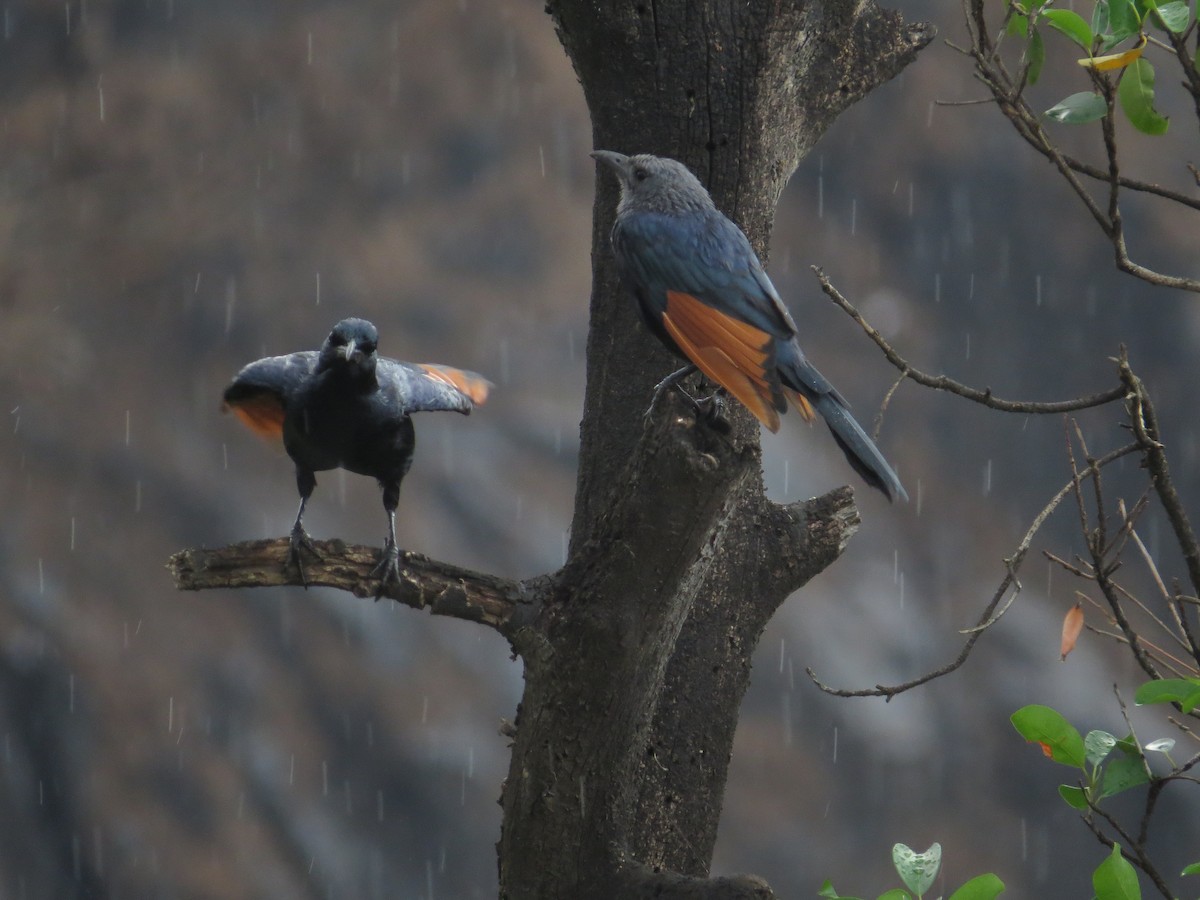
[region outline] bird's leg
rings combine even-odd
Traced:
[[[669,374],[657,384],[653,390],[651,402],[643,418],[648,422],[652,417],[657,404],[664,393],[672,387],[678,387],[680,393],[695,405],[695,400],[684,390],[679,385],[684,379],[698,370],[694,364],[689,364]]]
[[[319,561],[322,557],[301,523],[306,504],[316,485],[315,474],[310,470],[297,468],[297,485],[301,498],[297,515],[289,536],[289,550],[285,566],[285,572],[288,566],[294,564],[306,589],[308,584],[301,560],[301,551],[306,550]]]
[[[712,394],[705,397],[692,397],[690,401],[696,405],[696,413],[709,425],[724,434],[730,432],[730,420],[725,418],[725,389],[718,385],[714,385]],[[701,389],[708,388],[708,379],[701,379]]]
[[[709,396],[697,399],[693,398],[698,414],[712,427],[724,433],[728,433],[731,427],[725,415],[726,396],[724,389],[718,386]]]
[[[381,482],[383,489],[383,504],[388,517],[388,537],[382,552],[380,562],[371,572],[371,576],[379,578],[380,582],[376,592],[376,600],[381,596],[387,582],[400,582],[399,554],[395,532],[395,512],[398,505],[399,493],[399,481],[385,483]]]
[[[732,429],[724,414],[725,404],[725,391],[718,386],[708,397],[696,398],[681,386],[681,382],[697,371],[697,366],[690,364],[673,372],[657,384],[653,392],[651,403],[644,416],[645,421],[649,421],[660,398],[667,390],[673,387],[693,406],[698,417],[704,420],[706,424],[723,433],[727,433]]]

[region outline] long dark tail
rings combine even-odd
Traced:
[[[879,489],[893,502],[898,498],[908,501],[908,496],[898,477],[875,444],[853,417],[836,394],[822,394],[812,404],[825,420],[833,436],[851,465],[868,484]]]
[[[896,474],[875,444],[849,412],[848,403],[824,376],[808,361],[795,341],[779,346],[778,370],[785,388],[795,392],[820,413],[850,464],[868,484],[880,490],[893,502],[898,498],[908,501],[908,496]]]

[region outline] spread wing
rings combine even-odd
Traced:
[[[482,376],[474,372],[436,364],[415,364],[384,358],[379,360],[377,374],[381,390],[397,400],[407,413],[422,411],[454,411],[468,415],[474,406],[484,404],[493,385]]]
[[[289,399],[315,372],[319,354],[315,351],[303,351],[287,355],[261,359],[244,366],[223,394],[223,408],[234,413],[250,430],[268,439],[282,441],[285,413]],[[399,416],[419,411],[456,411],[467,415],[474,406],[485,403],[492,384],[477,373],[434,364],[415,364],[380,357],[377,366],[377,377],[381,393],[391,409]]]
[[[264,358],[246,365],[235,377],[223,394],[223,409],[233,412],[244,425],[264,438],[282,441],[283,427],[287,398],[313,374],[319,354],[315,351],[304,351],[281,356]]]

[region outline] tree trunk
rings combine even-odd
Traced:
[[[859,522],[848,488],[804,504],[781,507],[764,498],[756,423],[732,402],[733,434],[723,435],[700,423],[670,395],[654,425],[643,423],[651,388],[674,363],[646,332],[616,280],[608,238],[617,199],[614,180],[599,178],[593,236],[593,285],[579,479],[568,564],[541,589],[541,613],[510,637],[525,663],[526,688],[519,711],[510,772],[503,791],[504,822],[499,848],[501,895],[506,898],[772,896],[757,878],[707,879],[740,701],[748,682],[751,655],[771,614],[786,597],[837,558]],[[681,0],[601,7],[576,0],[556,0],[547,8],[580,78],[591,113],[595,148],[673,156],[690,165],[763,254],[779,193],[800,160],[839,112],[900,70],[933,36],[927,26],[910,26],[870,3],[746,3]]]
[[[593,286],[579,475],[568,562],[560,572],[518,584],[404,553],[399,581],[382,586],[386,597],[500,630],[524,660],[526,687],[518,712],[510,771],[502,792],[503,824],[498,850],[501,895],[507,899],[773,897],[769,887],[755,876],[708,879],[739,706],[749,679],[751,657],[768,620],[784,599],[836,559],[859,524],[849,487],[806,502],[781,507],[764,496],[757,424],[735,401],[729,404],[732,432],[717,431],[669,392],[649,425],[644,418],[652,387],[675,363],[646,332],[617,282],[608,238],[617,199],[614,179],[599,179],[593,237]],[[825,3],[674,0],[599,9],[585,0],[552,0],[549,10],[584,87],[598,148],[681,158],[706,181],[718,206],[738,220],[762,255],[779,193],[800,159],[839,112],[900,70],[933,37],[930,27],[906,25],[868,0],[829,0]],[[285,570],[286,539],[182,552],[170,562],[179,588],[193,589],[299,583],[298,572]],[[370,597],[376,590],[374,549],[323,541],[309,580]]]

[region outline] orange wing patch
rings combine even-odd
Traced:
[[[420,368],[432,379],[441,383],[451,386],[469,398],[476,405],[483,405],[487,400],[492,384],[477,374],[445,366],[430,364],[418,364]]]
[[[285,411],[281,398],[275,392],[263,391],[255,394],[251,394],[223,404],[223,409],[232,411],[245,426],[258,435],[270,440],[282,440]]]
[[[762,330],[720,312],[686,293],[667,291],[667,311],[663,315],[663,324],[668,333],[687,357],[707,376],[719,384],[746,406],[763,425],[773,432],[777,431],[780,423],[779,414],[786,405],[767,368],[772,337]]]

